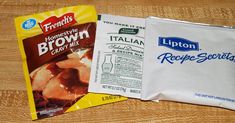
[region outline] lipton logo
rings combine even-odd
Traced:
[[[198,42],[194,42],[183,38],[175,37],[159,37],[159,41],[158,44],[159,46],[163,46],[174,50],[181,51],[199,51],[199,46]]]
[[[43,22],[39,23],[40,26],[44,34],[46,35],[53,32],[63,28],[65,28],[76,23],[76,21],[74,17],[74,13],[67,13],[59,17],[53,16],[50,17],[44,20]]]

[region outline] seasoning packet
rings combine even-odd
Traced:
[[[144,36],[145,20],[141,18],[126,17],[120,16],[116,16],[104,14],[99,16],[97,27],[97,32],[94,52],[92,66],[90,82],[88,92],[105,93],[119,95],[135,98],[140,98],[141,94],[142,82],[142,68],[144,44]]]
[[[76,6],[63,8],[56,10],[25,16],[15,18],[15,23],[19,46],[23,62],[23,66],[26,83],[31,114],[33,120],[52,116],[80,109],[99,105],[123,100],[127,100],[124,97],[107,95],[88,93],[88,89],[94,45],[96,30],[96,25],[97,17],[95,9],[93,6]]]
[[[235,110],[235,36],[235,29],[232,27],[218,27],[205,24],[200,24],[174,20],[151,17],[146,19],[145,45],[144,56],[143,83],[141,99],[146,100],[168,100],[191,103],[205,105],[216,106]]]

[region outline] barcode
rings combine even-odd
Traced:
[[[116,90],[126,92],[126,88],[114,86],[107,85],[103,85],[102,88],[107,89]]]
[[[133,93],[140,93],[140,90],[132,90],[131,88],[130,92]]]

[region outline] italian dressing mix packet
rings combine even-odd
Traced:
[[[103,14],[99,16],[97,24],[97,32],[92,67],[90,83],[89,88],[89,92],[106,93],[119,95],[136,98],[140,98],[141,94],[142,82],[142,68],[144,44],[144,36],[145,20],[141,18],[137,18],[109,15]]]
[[[42,13],[19,17],[15,18],[15,22],[19,46],[23,62],[23,66],[26,82],[31,115],[33,120],[61,114],[83,108],[124,100],[127,98],[116,96],[98,94],[88,93],[88,89],[94,45],[96,30],[96,25],[97,17],[95,9],[93,6],[74,6],[72,7],[63,8],[56,10]]]
[[[203,24],[198,24],[173,20],[151,17],[146,19],[145,45],[144,56],[143,83],[141,99],[146,100],[168,100],[184,102],[198,104],[216,106],[235,110],[235,30],[230,27],[216,27]]]

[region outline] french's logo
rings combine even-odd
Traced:
[[[67,13],[59,17],[53,16],[50,17],[44,20],[43,22],[39,23],[40,26],[44,34],[46,35],[53,32],[63,28],[65,28],[76,23],[76,21],[74,17],[74,13]]]
[[[159,46],[163,46],[174,50],[181,51],[199,51],[199,46],[198,42],[194,42],[183,38],[175,37],[159,37],[159,41],[158,44]]]

